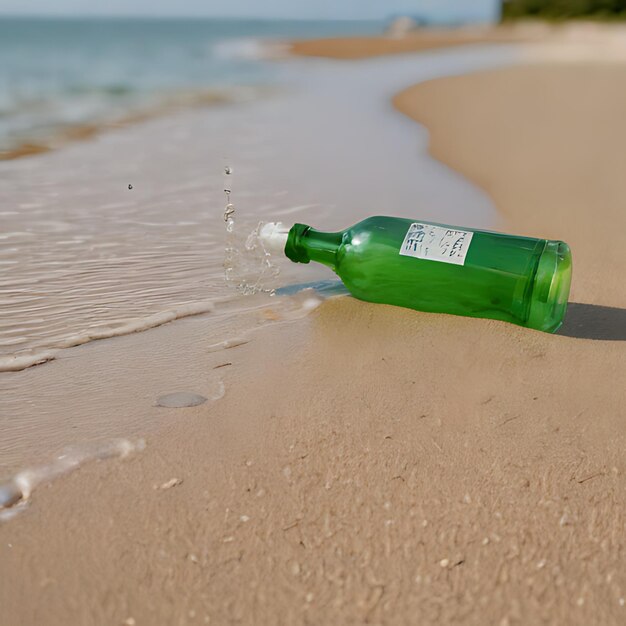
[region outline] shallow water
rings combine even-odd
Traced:
[[[19,369],[54,357],[58,349],[146,328],[187,315],[210,311],[215,301],[231,294],[222,277],[225,239],[223,227],[223,161],[227,158],[234,168],[232,200],[236,203],[239,248],[260,220],[309,221],[321,228],[340,228],[374,213],[416,216],[470,225],[493,225],[494,211],[484,194],[426,155],[426,132],[393,111],[387,98],[406,85],[435,76],[480,68],[496,62],[488,50],[476,50],[350,63],[294,61],[282,62],[282,82],[291,90],[260,101],[192,112],[149,122],[41,157],[1,164],[0,171],[0,205],[2,209],[0,300],[4,311],[0,325],[0,370]],[[291,267],[283,280],[321,276],[318,270]],[[501,47],[496,63],[505,63],[513,53]]]
[[[267,38],[297,38],[380,31],[382,25],[377,22],[356,22],[222,19],[56,18],[13,18],[0,15],[0,155],[25,142],[45,145],[59,140],[66,128],[114,121],[132,114],[145,113],[155,107],[199,94],[216,97],[234,95],[231,87],[265,84],[272,78],[274,68],[270,64],[258,62],[259,42]]]
[[[239,250],[259,221],[307,222],[321,229],[340,229],[372,214],[387,214],[492,228],[498,221],[488,196],[427,155],[427,132],[392,109],[390,98],[397,91],[421,80],[515,62],[516,49],[500,46],[351,62],[294,59],[276,63],[282,89],[259,100],[191,111],[157,119],[37,157],[0,164],[0,200],[2,227],[0,246],[2,317],[0,321],[0,368],[10,371],[53,357],[68,374],[62,385],[38,371],[55,363],[23,371],[0,373],[1,414],[0,476],[46,460],[65,445],[142,435],[168,418],[153,413],[157,397],[185,390],[213,399],[221,382],[220,369],[178,376],[172,358],[222,361],[221,351],[248,341],[248,331],[264,324],[304,315],[327,295],[341,292],[325,267],[294,265],[282,259],[265,286],[277,293],[243,296],[224,281],[224,163],[233,164],[232,199],[237,211],[235,233]],[[135,334],[115,339],[121,354],[131,350],[132,358],[125,361],[99,346],[66,349],[99,338],[126,334],[192,315],[184,322],[150,331],[146,342]],[[295,284],[315,283],[317,291],[298,294]],[[246,271],[252,281],[257,267],[254,258]]]

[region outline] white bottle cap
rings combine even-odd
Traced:
[[[290,228],[284,225],[280,222],[269,222],[261,227],[259,234],[259,238],[265,250],[271,254],[283,254],[284,252]]]

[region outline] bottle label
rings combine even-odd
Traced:
[[[400,255],[459,265],[464,265],[474,232],[460,230],[423,223],[411,223],[400,250]]]

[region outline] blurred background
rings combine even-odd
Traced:
[[[242,97],[234,88],[271,83],[273,67],[259,62],[263,54],[258,42],[344,35],[409,34],[417,28],[486,24],[523,19],[620,19],[626,16],[626,0],[347,0],[341,1],[275,0],[259,3],[252,0],[233,0],[225,4],[212,1],[184,0],[174,3],[163,0],[115,0],[88,2],[81,0],[0,0],[0,159],[32,154],[71,138],[90,136],[95,130],[91,125],[120,124],[154,114],[159,110]]]
[[[69,128],[84,127],[70,132],[76,138],[94,132],[87,124],[120,124],[129,117],[150,115],[159,109],[240,97],[235,88],[271,83],[272,67],[257,61],[262,56],[258,41],[345,35],[381,34],[398,16],[410,16],[412,23],[440,25],[493,22],[499,19],[500,5],[494,0],[422,0],[312,1],[272,0],[261,3],[250,0],[233,0],[227,3],[184,0],[174,3],[163,0],[115,0],[90,2],[74,0],[0,0],[0,158],[33,153],[67,138]]]

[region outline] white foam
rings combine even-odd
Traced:
[[[142,438],[134,442],[121,438],[93,445],[68,449],[48,464],[27,469],[19,472],[10,479],[0,486],[0,522],[11,519],[28,505],[32,494],[36,487],[43,483],[48,482],[77,469],[87,462],[117,457],[124,458],[134,452],[141,451],[145,448],[145,442]]]
[[[290,48],[289,44],[276,41],[265,41],[260,39],[248,38],[239,38],[235,39],[224,39],[213,44],[212,49],[213,55],[218,58],[228,60],[257,60],[281,58],[287,56]]]
[[[69,335],[57,341],[52,349],[36,350],[26,353],[18,353],[0,357],[0,372],[17,371],[55,359],[60,349],[79,346],[92,341],[125,335],[150,329],[184,317],[213,312],[216,304],[212,301],[202,301],[204,302],[191,303],[142,318],[132,319],[115,326],[104,326],[97,328],[93,328]]]

